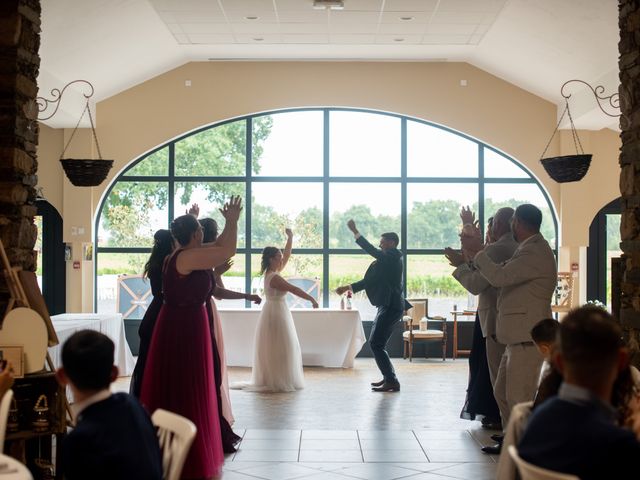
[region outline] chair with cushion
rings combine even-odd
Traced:
[[[0,403],[0,453],[4,445],[4,441],[6,433],[7,424],[9,412],[11,404],[13,397],[13,390],[8,390],[4,395]]]
[[[509,445],[508,452],[516,465],[519,473],[522,480],[579,480],[579,477],[572,475],[548,470],[531,464],[523,460],[519,455],[515,446],[513,445]]]
[[[289,277],[285,279],[293,285],[300,288],[311,296],[317,301],[319,301],[320,293],[320,283],[318,278],[300,277]],[[309,308],[309,304],[306,300],[288,293],[286,297],[286,301],[290,309],[291,308]]]
[[[442,346],[442,356],[443,362],[446,358],[446,343],[447,339],[446,326],[446,318],[441,316],[429,316],[428,309],[428,299],[407,299],[413,306],[405,312],[403,319],[405,329],[403,333],[403,340],[404,350],[403,359],[408,357],[411,363],[413,355],[413,345],[415,341],[434,342],[440,342]],[[428,320],[440,321],[442,326],[440,330],[436,329],[429,329]]]
[[[163,474],[163,480],[179,480],[182,472],[183,466],[192,443],[197,433],[197,428],[191,421],[186,418],[162,409],[157,409],[153,414],[151,418],[152,422],[158,429],[158,434],[162,456]]]

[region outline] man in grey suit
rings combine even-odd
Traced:
[[[499,289],[491,285],[487,279],[472,264],[465,261],[463,256],[454,254],[447,250],[445,255],[456,268],[452,274],[461,285],[473,295],[478,295],[478,316],[483,336],[486,342],[486,350],[490,376],[492,387],[495,384],[501,359],[506,346],[496,340],[496,323],[498,314],[497,303]],[[487,245],[484,250],[488,257],[495,263],[503,263],[510,259],[518,248],[518,244],[514,238],[511,229],[511,223],[514,212],[512,208],[506,207],[498,210],[494,215],[490,230],[490,235],[495,241]]]
[[[498,342],[506,346],[500,362],[494,388],[495,397],[501,411],[503,425],[507,424],[512,407],[517,403],[533,400],[536,391],[542,359],[530,336],[531,329],[538,321],[552,316],[551,304],[557,283],[557,271],[556,260],[551,248],[540,232],[542,212],[532,204],[524,204],[517,207],[512,224],[512,231],[519,245],[512,258],[503,263],[495,263],[483,248],[482,241],[476,237],[462,236],[463,250],[468,257],[472,257],[474,266],[494,287],[499,288],[497,303],[498,314],[496,326],[496,337]]]

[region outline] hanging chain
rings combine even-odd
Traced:
[[[65,153],[77,131],[82,120],[85,114],[88,113],[89,118],[92,132],[94,140],[96,144],[99,159],[102,159],[101,151],[100,148],[92,116],[88,98],[85,107],[78,121],[71,134],[71,135],[64,148],[61,155],[61,158],[64,158]]]
[[[566,105],[564,110],[550,138],[541,155],[541,158],[544,158],[544,156],[550,145],[550,144],[559,128],[560,125],[568,109],[568,103],[565,99]]]
[[[542,153],[541,158],[543,158],[560,126],[565,116],[567,114],[570,122],[572,136],[576,150],[576,154],[585,154],[582,146],[574,123],[571,115],[568,100],[568,98],[565,98],[565,108],[549,140]]]

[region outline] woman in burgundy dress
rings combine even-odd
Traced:
[[[203,229],[193,215],[185,215],[177,218],[172,222],[171,231],[180,246],[167,260],[163,276],[164,303],[160,311],[153,334],[142,384],[141,402],[152,412],[160,408],[179,414],[193,421],[198,430],[184,466],[182,478],[209,478],[220,474],[224,460],[216,395],[211,336],[206,306],[211,290],[211,278],[208,271],[224,262],[235,254],[237,237],[237,224],[241,209],[240,197],[232,197],[222,210],[226,222],[225,229],[219,241],[214,245],[202,246]]]
[[[153,299],[147,309],[140,325],[138,332],[140,339],[138,357],[131,380],[130,393],[139,399],[148,351],[156,321],[163,303],[162,286],[162,270],[165,258],[174,250],[173,238],[170,231],[162,228],[154,233],[154,244],[149,258],[144,268],[144,275],[150,282]]]

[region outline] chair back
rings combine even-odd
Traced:
[[[522,480],[579,480],[579,477],[573,475],[561,473],[545,469],[531,464],[523,460],[519,455],[515,446],[513,445],[509,445],[508,452],[516,465]]]
[[[149,305],[153,299],[150,281],[142,275],[119,275],[117,278],[117,294],[116,299],[117,311],[122,314],[122,319],[142,319]]]
[[[406,315],[411,318],[413,326],[418,327],[422,319],[426,317],[427,311],[427,300],[409,300],[413,307],[407,310]]]
[[[9,412],[12,400],[14,395],[12,390],[8,390],[4,395],[0,403],[0,451],[3,450]]]
[[[552,307],[552,312],[567,312],[571,310],[573,305],[573,288],[574,278],[572,272],[558,272],[557,277],[557,284],[554,297],[556,303]]]
[[[184,417],[162,409],[157,409],[153,414],[151,418],[153,423],[158,429],[159,442],[162,455],[163,477],[164,480],[180,480],[182,469],[191,445],[197,432],[197,428],[191,421]]]
[[[320,296],[320,282],[318,278],[300,277],[289,277],[285,279],[291,284],[301,289],[318,301]],[[286,301],[290,309],[291,308],[305,308],[309,306],[309,302],[291,294],[286,295]]]

